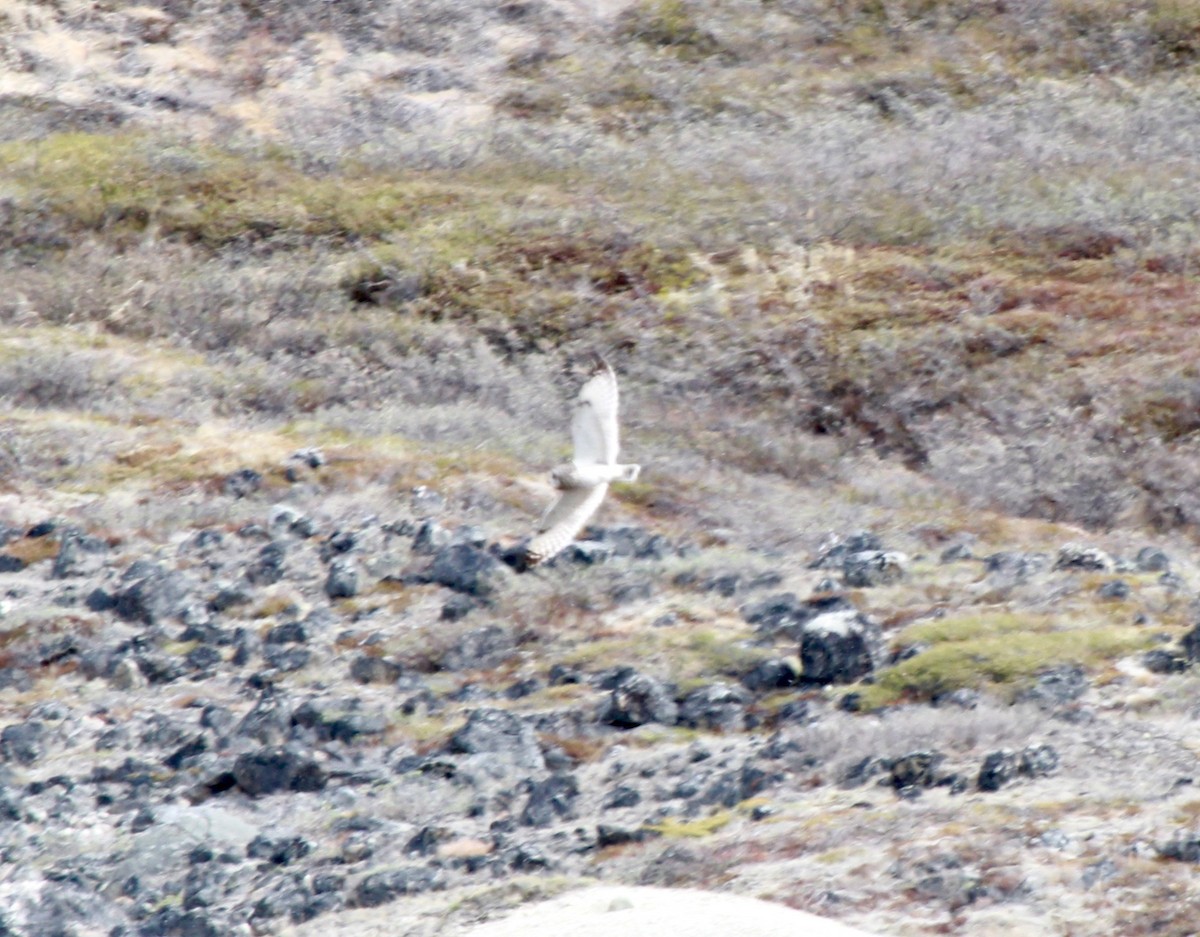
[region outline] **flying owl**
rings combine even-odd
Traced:
[[[526,566],[531,567],[552,558],[572,542],[601,504],[612,480],[635,481],[640,471],[639,464],[618,464],[618,386],[615,374],[607,362],[598,355],[591,375],[581,388],[575,402],[571,422],[571,433],[574,451],[572,461],[554,468],[550,478],[561,493],[544,515],[538,527],[538,533],[528,544],[525,555]]]

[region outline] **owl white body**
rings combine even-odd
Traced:
[[[526,553],[527,565],[532,566],[551,558],[572,542],[603,501],[610,481],[635,481],[640,471],[640,465],[616,463],[619,450],[618,411],[619,396],[616,377],[608,363],[600,359],[594,373],[582,387],[576,400],[571,422],[573,460],[552,470],[551,477],[555,485],[562,493],[542,518],[538,535],[531,540]]]

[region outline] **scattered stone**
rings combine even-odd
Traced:
[[[350,559],[334,560],[330,567],[324,588],[326,595],[333,599],[348,598],[358,595],[359,585],[359,574],[356,564]]]
[[[645,528],[636,526],[610,527],[588,527],[585,540],[600,542],[610,548],[613,556],[618,557],[661,561],[673,552],[670,542],[662,535],[649,532]]]
[[[974,559],[974,554],[966,544],[959,543],[950,546],[943,550],[939,557],[939,562],[942,564],[965,561]]]
[[[915,789],[932,787],[939,780],[937,770],[943,762],[945,756],[935,751],[917,751],[902,756],[891,761],[888,767],[892,787],[901,792],[907,792]]]
[[[262,487],[263,477],[259,472],[249,468],[244,468],[236,471],[227,476],[222,485],[222,490],[225,495],[235,498],[244,498],[257,492]]]
[[[282,791],[319,791],[326,785],[326,773],[311,756],[286,747],[267,747],[238,756],[233,765],[232,771],[233,779],[239,789],[253,797]]]
[[[1114,569],[1114,562],[1108,554],[1096,548],[1085,547],[1074,542],[1063,545],[1058,551],[1053,568],[1057,570],[1110,571]]]
[[[356,657],[352,662],[350,668],[350,675],[356,682],[364,684],[379,683],[385,684],[396,682],[403,672],[403,667],[398,663],[376,656],[364,653]]]
[[[841,595],[820,595],[807,600],[800,600],[794,593],[782,593],[768,598],[742,609],[741,613],[747,622],[755,626],[756,633],[765,640],[775,640],[783,637],[799,641],[805,625],[813,619],[830,612],[855,610],[853,605]]]
[[[678,718],[678,707],[664,684],[654,678],[631,671],[622,677],[612,686],[610,697],[602,707],[599,718],[601,722],[623,728],[632,728],[651,722],[673,725]]]
[[[417,554],[432,555],[451,544],[452,538],[452,532],[433,520],[426,520],[418,528],[412,543],[412,551]]]
[[[180,616],[186,609],[189,597],[189,584],[182,574],[145,560],[138,560],[124,571],[113,596],[115,612],[122,618],[152,626],[158,625],[171,618]]]
[[[417,517],[428,517],[442,512],[445,508],[445,498],[436,491],[425,486],[420,485],[413,488],[410,494],[410,508]]]
[[[711,731],[736,732],[746,728],[748,698],[746,692],[739,687],[724,683],[717,683],[691,691],[683,700],[679,707],[677,720],[680,725],[690,728],[697,728]]]
[[[707,805],[718,805],[731,808],[744,801],[760,795],[770,786],[779,782],[783,777],[782,773],[766,771],[747,759],[739,769],[722,773],[700,797],[700,802]]]
[[[654,836],[660,835],[646,828],[630,829],[602,823],[596,826],[596,846],[601,849],[612,846],[619,846],[631,843],[641,843]]]
[[[612,546],[601,541],[576,541],[569,545],[565,552],[565,556],[570,562],[580,565],[589,566],[598,565],[609,561],[615,554]]]
[[[1001,552],[984,557],[984,567],[986,574],[1014,584],[1024,583],[1032,576],[1044,570],[1049,562],[1048,555],[1041,553]]]
[[[878,536],[866,531],[859,531],[843,537],[833,537],[819,548],[817,558],[809,565],[809,569],[843,569],[847,556],[858,553],[883,551],[883,543]]]
[[[525,769],[544,770],[545,762],[532,727],[519,717],[506,711],[495,709],[477,709],[470,712],[466,724],[451,737],[446,750],[450,753],[492,756],[494,760],[503,760]]]
[[[450,671],[477,670],[494,668],[515,654],[515,643],[509,629],[497,624],[491,624],[468,632],[461,637],[451,648],[444,653],[438,663],[442,669]]]
[[[110,550],[108,543],[100,538],[89,536],[73,530],[64,534],[61,540],[59,549],[52,566],[50,576],[54,579],[60,579],[93,575],[103,568]]]
[[[801,667],[800,682],[810,684],[851,683],[873,672],[883,661],[882,631],[878,624],[854,609],[824,613],[806,622],[802,627],[799,652]]]
[[[556,774],[543,781],[533,783],[530,788],[528,800],[521,814],[519,823],[524,826],[546,827],[558,820],[569,820],[575,817],[574,805],[580,794],[579,786],[575,776],[568,774]]]
[[[783,658],[768,658],[755,664],[753,668],[741,677],[741,683],[752,692],[766,692],[797,685],[799,678],[797,665],[790,660]]]
[[[363,736],[372,737],[383,735],[390,726],[387,720],[381,713],[366,713],[359,711],[357,699],[333,703],[309,700],[296,709],[291,716],[293,724],[312,729],[319,741],[340,741],[350,743]]]
[[[1022,750],[1018,758],[1017,768],[1020,774],[1030,777],[1041,777],[1050,775],[1056,771],[1059,764],[1059,756],[1057,750],[1048,744],[1030,745]]]
[[[444,621],[452,622],[463,619],[480,605],[476,600],[468,595],[461,593],[456,593],[445,602],[442,607],[440,617]]]
[[[624,783],[615,787],[607,793],[602,801],[602,808],[606,810],[625,808],[636,806],[642,801],[641,793],[635,788]]]
[[[1165,674],[1181,673],[1188,669],[1190,663],[1187,657],[1174,649],[1162,648],[1155,648],[1143,653],[1141,660],[1146,669],[1154,673]]]
[[[400,897],[444,888],[444,880],[437,870],[423,866],[410,866],[371,874],[360,881],[353,891],[349,904],[352,907],[373,907],[390,902]]]
[[[985,756],[977,778],[977,786],[980,791],[994,792],[1015,778],[1018,772],[1018,760],[1016,755],[1007,749],[992,752]]]
[[[313,847],[311,843],[299,836],[280,838],[271,838],[261,833],[247,845],[246,854],[248,858],[268,860],[271,864],[279,866],[288,865],[312,852]]]
[[[893,583],[903,579],[908,561],[906,556],[902,553],[873,550],[846,554],[842,570],[845,586],[853,588],[865,588]]]
[[[246,569],[244,573],[246,580],[250,583],[257,586],[270,585],[278,582],[284,578],[284,564],[286,556],[286,548],[281,541],[272,541],[263,547],[255,559]]]
[[[440,549],[435,556],[429,574],[429,580],[462,593],[485,598],[491,597],[497,592],[503,581],[504,566],[487,552],[468,544],[455,544]]]
[[[0,758],[6,761],[24,765],[31,765],[43,756],[46,732],[44,724],[35,720],[28,720],[23,723],[9,725],[0,731]]]
[[[1131,593],[1131,588],[1124,580],[1112,580],[1101,585],[1097,590],[1097,594],[1100,598],[1108,600],[1122,600],[1128,598]]]
[[[1200,659],[1200,625],[1196,625],[1181,638],[1181,647],[1186,658],[1190,662],[1194,662]]]
[[[1083,695],[1089,688],[1090,684],[1086,673],[1083,668],[1076,665],[1064,665],[1039,674],[1034,685],[1019,695],[1019,699],[1030,701],[1044,709],[1050,709],[1063,706],[1073,702]]]
[[[1135,565],[1138,571],[1147,572],[1167,572],[1170,568],[1170,559],[1162,550],[1150,546],[1146,546],[1139,550],[1135,558]]]

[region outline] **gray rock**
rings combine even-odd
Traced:
[[[356,657],[352,662],[350,668],[350,677],[358,683],[366,684],[375,683],[394,683],[404,671],[402,665],[384,658],[363,653]]]
[[[412,543],[412,549],[415,554],[432,555],[452,543],[453,532],[432,520],[425,520],[418,528]]]
[[[850,683],[876,671],[883,661],[882,631],[878,624],[854,610],[827,612],[803,624],[800,640],[801,682],[811,684]]]
[[[768,658],[755,664],[753,668],[742,676],[741,683],[752,692],[765,692],[796,685],[799,677],[795,665],[790,661],[783,658]]]
[[[270,585],[281,581],[284,577],[284,565],[286,557],[286,547],[281,541],[272,541],[264,546],[259,552],[256,558],[247,567],[244,572],[246,580],[253,585]]]
[[[599,721],[621,728],[632,728],[652,722],[673,725],[678,717],[678,708],[671,693],[660,680],[635,672],[629,672],[621,677],[611,689],[611,694],[601,709]]]
[[[1200,625],[1196,625],[1181,638],[1181,647],[1185,657],[1190,662],[1194,662],[1200,659]]]
[[[663,560],[674,551],[669,541],[661,535],[651,533],[644,528],[636,526],[622,526],[613,528],[593,527],[587,529],[586,540],[600,542],[609,548],[613,556],[642,559]]]
[[[381,713],[366,713],[361,711],[357,700],[345,700],[336,702],[308,700],[292,713],[292,723],[314,730],[319,741],[334,741],[351,742],[363,736],[380,736],[390,727],[387,720]]]
[[[888,765],[891,786],[900,792],[908,789],[927,788],[933,786],[938,780],[938,769],[944,760],[944,755],[935,751],[916,751],[894,759]]]
[[[505,574],[505,566],[488,553],[470,544],[454,544],[442,548],[436,553],[428,575],[431,581],[463,593],[484,598],[494,595],[502,585]]]
[[[469,595],[459,593],[452,596],[443,604],[440,615],[442,621],[457,621],[465,617],[479,607],[479,603]]]
[[[980,791],[994,792],[1014,779],[1018,772],[1018,758],[1014,753],[1008,750],[998,750],[986,755],[980,769],[977,780],[977,786]]]
[[[1150,546],[1146,546],[1139,550],[1135,558],[1135,566],[1139,571],[1148,572],[1167,572],[1170,568],[1170,559],[1162,550]]]
[[[501,625],[491,624],[466,633],[442,656],[438,663],[441,668],[450,671],[456,671],[494,668],[514,655],[516,646],[510,631]]]
[[[190,585],[183,575],[156,563],[139,560],[125,570],[113,595],[115,612],[122,618],[152,626],[158,625],[169,619],[181,616],[188,606]]]
[[[1163,648],[1156,648],[1145,652],[1141,658],[1143,666],[1153,673],[1166,674],[1181,673],[1188,669],[1189,663],[1185,656],[1173,649]]]
[[[255,493],[261,488],[263,480],[261,473],[249,468],[244,468],[235,471],[225,478],[222,485],[222,490],[225,495],[236,498],[243,498]]]
[[[311,756],[288,747],[268,747],[237,756],[232,769],[233,778],[238,788],[253,797],[282,791],[318,791],[324,787],[327,779],[325,771]]]
[[[843,569],[848,556],[858,553],[883,551],[883,541],[876,535],[866,531],[859,531],[843,537],[836,537],[827,542],[819,549],[817,558],[809,565],[810,569]]]
[[[272,838],[261,833],[246,846],[247,858],[264,859],[277,866],[288,865],[309,854],[313,848],[311,843],[299,836]]]
[[[603,564],[609,561],[614,555],[613,547],[600,541],[585,541],[574,541],[564,552],[566,557],[569,561],[578,565],[590,566]]]
[[[532,783],[528,799],[519,819],[520,824],[524,826],[546,827],[560,820],[569,820],[575,818],[575,804],[580,794],[579,784],[574,776],[569,774],[556,774],[543,781]]]
[[[0,731],[0,759],[24,765],[30,765],[43,756],[46,733],[45,725],[41,721],[31,720],[8,726]]]
[[[746,728],[748,696],[740,687],[724,683],[715,683],[708,686],[698,688],[687,694],[679,706],[677,721],[684,727],[726,732],[737,732]]]
[[[843,580],[847,587],[864,588],[894,583],[904,578],[907,559],[902,553],[875,550],[850,553],[845,556],[842,569]]]
[[[414,865],[370,874],[360,881],[354,889],[349,903],[351,907],[373,907],[390,902],[399,897],[445,888],[445,884],[441,874],[435,870],[427,867]]]
[[[794,593],[782,593],[767,598],[742,609],[741,613],[747,622],[755,626],[756,633],[765,639],[785,637],[798,641],[802,635],[805,624],[818,616],[835,611],[853,610],[853,605],[841,595],[824,595],[801,601]]]
[[[333,599],[348,598],[358,595],[359,587],[359,574],[356,563],[352,560],[347,558],[334,561],[330,566],[324,586],[325,594]]]
[[[1064,544],[1057,552],[1053,569],[1058,570],[1111,571],[1114,567],[1114,562],[1108,554],[1096,548],[1087,547],[1074,543]]]
[[[450,738],[446,751],[452,754],[487,755],[529,770],[544,770],[545,762],[532,727],[518,716],[503,710],[484,708],[471,711],[466,724]]]
[[[288,673],[303,669],[312,661],[312,652],[307,648],[294,645],[269,645],[263,648],[263,657],[265,662],[270,668],[284,673]]]
[[[1196,863],[1200,863],[1200,831],[1194,830],[1180,830],[1173,834],[1170,839],[1158,845],[1157,850],[1160,856],[1166,859]]]
[[[1044,570],[1049,562],[1048,555],[1041,553],[1001,552],[984,557],[984,571],[994,578],[1013,583],[1025,582],[1029,577]]]
[[[1124,580],[1112,580],[1099,586],[1096,591],[1098,596],[1103,599],[1110,600],[1122,600],[1128,598],[1131,593],[1131,588]]]
[[[58,579],[91,575],[103,568],[110,550],[108,543],[102,539],[73,531],[65,533],[60,543],[59,551],[54,560],[50,574],[52,578]]]

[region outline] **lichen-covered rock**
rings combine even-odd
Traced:
[[[446,749],[450,753],[489,756],[499,762],[508,762],[519,767],[534,770],[544,770],[545,762],[532,727],[525,720],[504,710],[484,708],[471,711],[465,725],[452,735]]]
[[[575,804],[580,795],[580,788],[576,778],[569,774],[555,774],[542,781],[533,782],[530,786],[529,795],[519,821],[523,826],[546,827],[557,821],[575,819]]]
[[[653,722],[670,725],[676,722],[679,710],[672,694],[662,682],[652,677],[635,672],[624,675],[612,686],[610,696],[602,706],[599,718],[601,722],[621,728],[631,728]]]
[[[327,780],[326,772],[312,756],[289,747],[267,747],[238,756],[232,767],[233,778],[238,788],[252,797],[283,791],[308,792],[322,790]]]
[[[798,641],[807,622],[826,613],[853,610],[853,605],[842,595],[819,595],[806,600],[799,599],[794,593],[781,593],[764,599],[742,609],[741,613],[747,622],[755,626],[756,633],[764,639],[788,638]]]
[[[746,726],[748,697],[745,691],[739,687],[724,683],[715,683],[708,686],[698,688],[685,696],[678,709],[677,722],[685,727],[732,732],[743,730]]]
[[[908,559],[902,553],[873,550],[850,553],[845,556],[842,569],[843,580],[848,588],[865,588],[894,583],[904,578]]]
[[[465,543],[450,545],[442,548],[436,553],[428,575],[430,581],[469,595],[485,598],[495,595],[503,585],[505,568],[498,560],[480,548]]]
[[[1073,542],[1065,544],[1057,551],[1053,569],[1058,570],[1110,571],[1114,568],[1114,562],[1111,556],[1095,547],[1086,547]]]
[[[437,870],[424,866],[413,865],[407,867],[372,873],[360,881],[354,889],[349,902],[351,907],[372,907],[387,903],[403,896],[418,894],[432,890],[437,890],[444,887],[444,880]]]
[[[188,606],[190,587],[188,580],[180,573],[157,563],[139,560],[126,569],[120,578],[114,594],[114,610],[122,618],[152,626],[158,625],[183,613]]]
[[[799,653],[801,664],[800,682],[811,684],[850,683],[876,671],[883,661],[882,633],[878,624],[855,610],[850,609],[825,613],[805,622],[801,630]]]

